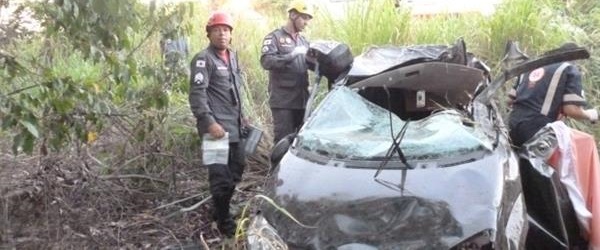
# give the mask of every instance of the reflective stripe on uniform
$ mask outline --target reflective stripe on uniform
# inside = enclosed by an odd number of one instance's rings
[[[560,79],[562,75],[562,72],[570,65],[567,63],[562,63],[557,69],[553,75],[541,109],[541,114],[547,116],[554,98]]]
[[[580,96],[576,94],[567,94],[563,96],[563,102],[585,102],[585,99]]]

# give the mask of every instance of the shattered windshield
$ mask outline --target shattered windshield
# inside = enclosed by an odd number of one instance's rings
[[[297,146],[301,149],[338,159],[355,159],[365,160],[385,157],[392,143],[392,138],[390,128],[390,112],[370,102],[349,88],[341,87],[332,91],[323,101],[310,120],[298,135]],[[400,144],[403,152],[408,160],[416,160],[437,159],[443,157],[483,150],[492,150],[491,142],[476,126],[472,127],[464,126],[462,122],[463,117],[457,112],[453,110],[446,110],[434,114],[424,119],[410,122],[405,135]],[[395,134],[399,133],[405,122],[392,113],[391,123]]]

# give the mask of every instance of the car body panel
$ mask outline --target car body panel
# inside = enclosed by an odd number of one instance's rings
[[[358,169],[346,168],[342,163],[318,164],[287,153],[281,161],[281,167],[276,170],[274,182],[269,184],[270,197],[275,197],[275,202],[284,208],[304,224],[318,227],[314,229],[304,228],[285,216],[275,212],[265,213],[270,222],[277,225],[279,234],[288,241],[300,246],[339,246],[352,241],[370,244],[369,240],[377,242],[374,247],[389,247],[412,243],[420,249],[446,249],[483,230],[489,229],[494,232],[498,230],[499,208],[503,199],[510,203],[517,200],[520,188],[516,162],[507,163],[506,149],[498,148],[496,152],[488,155],[482,159],[455,167],[410,170],[406,178],[403,191],[398,188],[402,175],[402,170],[394,169],[383,170],[378,178],[374,178],[377,169]],[[334,232],[337,237],[325,237]],[[351,229],[356,226],[363,229]],[[519,236],[521,232],[513,232]],[[520,216],[525,216],[522,210]]]
[[[587,52],[577,48],[558,50],[542,58],[521,61],[507,68],[491,82],[489,69],[466,51],[464,44],[460,41],[452,46],[427,45],[400,47],[374,47],[355,58],[352,68],[314,110],[300,131],[286,145],[288,151],[274,162],[275,166],[265,185],[265,192],[275,203],[263,203],[257,220],[262,228],[269,228],[279,243],[293,249],[508,249],[523,249],[529,227],[518,159],[508,139],[506,128],[498,109],[491,98],[502,84],[521,73],[562,60],[584,58]],[[279,249],[258,246],[250,244],[250,249]],[[259,234],[250,229],[248,234],[254,237]]]

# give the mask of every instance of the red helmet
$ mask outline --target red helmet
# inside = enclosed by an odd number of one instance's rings
[[[225,12],[221,11],[216,11],[211,14],[206,25],[206,31],[209,32],[209,29],[214,26],[219,25],[224,25],[228,27],[232,30],[233,30],[233,21],[230,15]]]

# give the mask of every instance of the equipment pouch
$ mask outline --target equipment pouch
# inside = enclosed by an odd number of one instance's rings
[[[243,144],[246,155],[253,155],[262,137],[263,131],[257,127],[253,125],[249,125],[249,126],[244,127],[242,133],[242,140]]]

